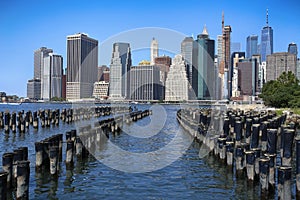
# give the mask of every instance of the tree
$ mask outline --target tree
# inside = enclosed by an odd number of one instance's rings
[[[265,105],[279,108],[280,107],[300,107],[300,90],[299,81],[294,74],[290,71],[288,72],[284,72],[279,76],[277,80],[272,80],[268,82],[264,85],[262,89],[262,94],[259,96],[264,100],[265,104]]]

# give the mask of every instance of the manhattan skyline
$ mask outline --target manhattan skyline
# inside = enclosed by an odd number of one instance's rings
[[[0,44],[1,64],[1,72],[4,74],[0,82],[0,91],[4,91],[8,94],[16,94],[20,96],[26,96],[26,83],[33,75],[33,51],[43,46],[53,49],[54,53],[61,55],[66,59],[66,36],[81,32],[86,33],[91,37],[97,39],[100,43],[98,66],[104,64],[109,66],[111,56],[112,44],[108,50],[101,50],[101,44],[113,36],[126,31],[148,27],[155,27],[173,30],[188,36],[194,35],[194,40],[202,31],[202,27],[206,24],[211,39],[216,40],[221,33],[222,10],[225,14],[225,25],[232,26],[232,42],[241,42],[241,51],[246,51],[246,39],[249,35],[256,34],[261,40],[261,30],[266,24],[266,9],[269,9],[269,24],[274,32],[274,52],[287,52],[289,43],[293,42],[300,46],[300,25],[296,21],[300,16],[299,10],[300,4],[295,1],[286,1],[284,5],[279,1],[253,1],[249,2],[231,1],[211,1],[207,2],[197,1],[144,1],[138,4],[134,1],[125,2],[121,1],[102,1],[98,2],[92,1],[83,4],[78,1],[54,1],[41,3],[32,1],[27,2],[16,1],[12,2],[1,2],[0,10],[1,40]],[[165,41],[161,41],[159,35],[151,35],[145,39],[149,48],[147,54],[135,52],[133,47],[132,56],[134,66],[143,59],[150,60],[150,42],[154,36],[162,46]],[[178,50],[172,53],[180,53],[180,39],[177,44],[173,44]],[[117,42],[129,42],[134,48],[134,41],[113,41]],[[164,54],[160,50],[160,55]]]

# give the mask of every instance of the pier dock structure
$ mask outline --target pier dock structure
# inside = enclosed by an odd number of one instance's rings
[[[290,171],[296,171],[294,179],[297,181],[295,185],[298,196],[300,191],[300,139],[296,132],[298,124],[287,122],[287,115],[283,114],[279,116],[274,112],[265,110],[255,111],[254,110],[244,111],[239,109],[215,110],[208,108],[188,108],[177,111],[177,119],[179,123],[196,141],[200,143],[199,155],[215,156],[219,162],[232,169],[237,178],[246,178],[253,184],[259,184],[262,198],[274,195],[276,190],[279,199],[291,199],[292,183],[293,173]],[[203,154],[203,149],[209,150],[206,154]],[[295,165],[292,164],[295,159]],[[296,169],[292,168],[296,165]]]

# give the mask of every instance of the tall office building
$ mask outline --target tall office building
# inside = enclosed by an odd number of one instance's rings
[[[150,60],[151,65],[154,65],[155,63],[155,58],[159,56],[159,51],[158,42],[154,37],[151,42],[151,50],[150,48],[151,54],[151,62]]]
[[[227,25],[226,27],[224,24],[224,12],[222,12],[222,37],[218,36],[218,52],[219,72],[219,77],[221,81],[220,85],[221,97],[222,98],[226,98],[230,97],[228,92],[230,87],[229,87],[231,83],[231,78],[230,74],[232,74],[230,70],[230,63],[231,43],[231,26]]]
[[[189,86],[186,70],[185,64],[186,64],[182,55],[176,55],[173,59],[172,65],[171,65],[169,74],[168,75],[166,82],[165,101],[181,101],[188,100],[188,92],[189,94],[188,88],[188,84]]]
[[[258,36],[256,35],[251,35],[247,37],[246,44],[246,58],[251,58],[253,54],[254,55],[258,53]]]
[[[253,60],[251,59],[247,60],[242,60],[239,62],[237,64],[238,69],[239,73],[239,78],[238,78],[240,93],[241,96],[255,96],[257,91],[258,83],[258,68],[256,59]]]
[[[272,55],[268,55],[267,57],[266,68],[266,81],[275,80],[284,72],[286,72],[290,71],[296,75],[297,63],[297,58],[295,54],[291,54],[287,52],[283,52],[281,53],[273,53]]]
[[[92,97],[94,81],[95,82],[97,81],[98,59],[98,41],[94,39],[89,37],[86,34],[80,33],[76,34],[67,36],[67,74],[66,97],[68,100],[77,99],[88,98]]]
[[[193,87],[195,92],[198,99],[215,99],[215,79],[216,81],[215,72],[214,62],[215,46],[215,41],[210,39],[207,30],[205,25],[202,34],[199,34],[196,41],[198,45],[198,54],[197,59],[198,57],[197,68],[197,72],[193,74]]]
[[[45,47],[42,47],[34,51],[34,79],[41,79],[42,70],[43,66],[43,61],[44,57],[48,56],[50,54],[48,53],[53,53],[53,50],[51,49],[49,49]]]
[[[132,66],[130,70],[130,94],[131,100],[137,101],[137,100],[141,101],[160,100],[161,96],[161,89],[162,85],[160,81],[160,70],[158,66],[151,65],[145,66],[146,65],[142,65],[138,66]]]
[[[296,76],[299,81],[300,79],[300,59],[297,59],[297,67],[296,72],[297,72]]]
[[[130,73],[129,73],[131,65],[132,65],[131,56],[130,44],[128,43],[122,43],[118,42],[120,43],[114,43],[113,45],[113,49],[111,62],[110,67],[110,77],[109,94],[110,98],[117,99],[123,99],[130,98]]]
[[[266,26],[264,27],[263,28],[261,32],[261,42],[260,46],[261,54],[261,59],[263,61],[261,62],[266,61],[267,55],[271,55],[273,52],[273,29],[269,26],[268,17],[268,11],[267,9],[266,22]]]
[[[62,98],[62,85],[63,65],[63,59],[61,55],[57,55],[49,52],[48,56],[43,58],[43,68],[41,76],[41,98],[44,100],[50,100],[54,97]]]
[[[182,55],[185,62],[188,79],[191,86],[192,82],[192,73],[194,69],[195,71],[195,56],[196,58],[195,51],[196,45],[197,45],[193,38],[194,37],[185,37],[183,41],[181,43],[181,55]]]
[[[30,79],[32,80],[28,80],[27,85],[27,96],[28,98],[37,100],[41,98],[41,80],[39,79]]]
[[[288,52],[292,54],[295,54],[297,58],[298,53],[297,46],[295,43],[290,43],[288,47]]]
[[[231,42],[230,47],[230,55],[231,55],[235,52],[240,52],[241,50],[241,43],[239,42]]]

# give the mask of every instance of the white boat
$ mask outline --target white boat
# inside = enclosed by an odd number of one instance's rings
[[[14,103],[4,102],[0,102],[0,105],[21,105],[23,103]]]

